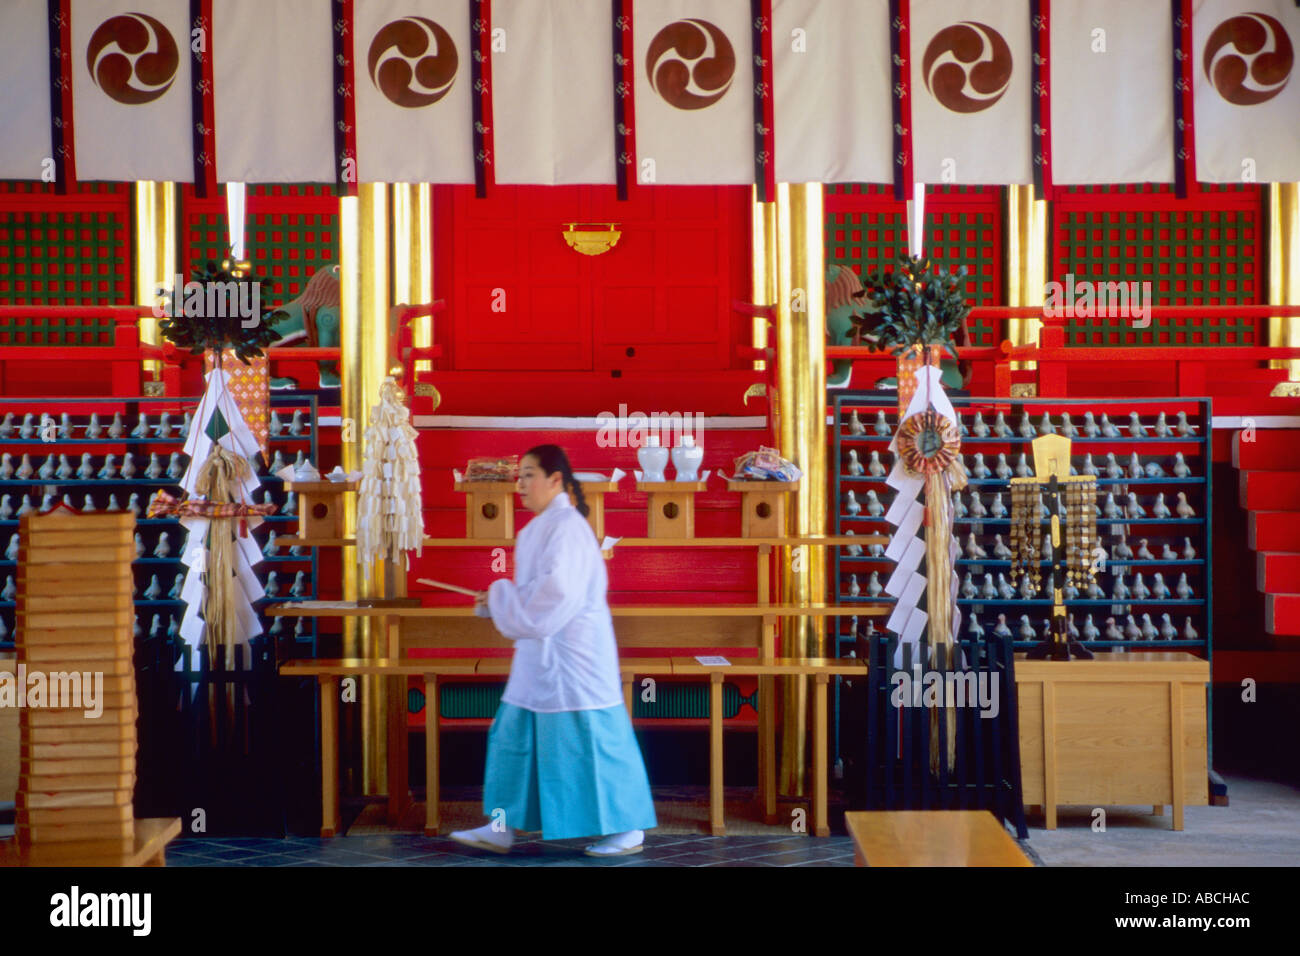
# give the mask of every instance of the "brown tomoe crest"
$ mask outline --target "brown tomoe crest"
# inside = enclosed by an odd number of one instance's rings
[[[141,13],[129,13],[108,18],[93,32],[87,47],[87,65],[94,82],[112,99],[127,105],[140,105],[156,100],[167,92],[175,78],[179,64],[178,48],[170,32],[157,19]]]
[[[650,42],[646,56],[646,70],[651,86],[670,105],[678,109],[693,110],[705,108],[720,100],[730,88],[736,69],[734,49],[723,31],[713,24],[700,19],[688,19],[674,22],[661,29]]]
[[[927,89],[946,108],[959,113],[975,113],[988,108],[997,102],[1006,91],[1013,71],[1011,51],[1006,41],[996,30],[982,23],[968,21],[949,26],[936,33],[927,46],[923,57],[922,72]]]
[[[1203,66],[1206,75],[1218,93],[1231,104],[1244,106],[1260,104],[1277,96],[1287,84],[1294,62],[1294,49],[1284,26],[1276,18],[1260,13],[1249,13],[1225,19],[1209,34],[1203,54]]]
[[[375,85],[390,101],[401,107],[418,108],[433,104],[444,98],[453,86],[459,62],[456,47],[449,33],[437,23],[424,17],[410,16],[388,23],[375,34],[368,51],[368,70]]]

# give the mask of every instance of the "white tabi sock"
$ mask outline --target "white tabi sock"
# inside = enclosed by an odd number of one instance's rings
[[[633,830],[607,836],[597,843],[587,848],[588,852],[599,854],[617,854],[642,844],[644,840],[644,830]]]

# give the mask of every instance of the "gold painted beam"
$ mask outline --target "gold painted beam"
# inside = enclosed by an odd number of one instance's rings
[[[393,267],[393,303],[415,305],[431,302],[433,298],[432,244],[432,213],[431,186],[426,183],[414,184],[401,183],[392,185]],[[414,340],[417,347],[432,346],[432,316],[422,316],[414,321]],[[414,367],[417,373],[431,371],[431,361],[419,360]],[[410,395],[414,382],[402,382],[403,387]]]
[[[1043,305],[1047,272],[1046,201],[1035,198],[1033,185],[1008,185],[1006,189],[1006,262],[1009,306]],[[1040,319],[1007,319],[1005,335],[1014,345],[1037,345],[1039,341]],[[1012,362],[1012,370],[1036,369],[1036,362]]]
[[[778,433],[781,453],[797,463],[805,475],[795,496],[790,533],[800,535],[823,534],[827,515],[826,486],[825,282],[823,214],[823,188],[820,183],[778,184],[776,208],[777,404],[780,413]],[[806,678],[789,678],[784,695],[780,788],[787,793],[803,796],[806,787],[808,685]],[[790,603],[824,600],[826,558],[823,548],[803,548],[797,552],[784,548],[782,600]],[[826,629],[824,619],[788,618],[783,620],[783,656],[793,658],[826,657]]]
[[[371,406],[378,401],[380,385],[388,370],[389,257],[388,198],[386,184],[361,184],[356,197],[340,197],[340,227],[341,365],[342,465],[347,472],[361,469],[364,434]],[[368,795],[387,792],[387,696],[385,682],[370,675],[360,678],[360,727],[362,758],[361,793]],[[354,546],[342,549],[344,600],[382,596],[382,577],[374,566],[359,568]],[[343,654],[347,657],[379,658],[385,653],[380,628],[364,620],[345,622]],[[356,496],[345,496],[344,537],[356,537]]]
[[[1270,183],[1268,187],[1269,254],[1268,303],[1278,305],[1300,305],[1300,183]],[[1300,346],[1300,320],[1293,317],[1270,317],[1268,321],[1268,345],[1273,346]],[[1289,381],[1300,381],[1300,360],[1272,360],[1269,367],[1287,369]]]
[[[158,290],[172,291],[179,264],[177,260],[177,205],[175,184],[170,182],[138,181],[133,184],[134,221],[133,225],[134,305],[152,306],[165,300]],[[141,343],[155,345],[159,343],[158,319],[143,310],[138,320]],[[161,371],[161,364],[156,360],[146,360],[143,367],[150,377],[157,378]]]

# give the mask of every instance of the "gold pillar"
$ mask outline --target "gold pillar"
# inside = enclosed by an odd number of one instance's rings
[[[1008,185],[1006,189],[1006,255],[1008,306],[1042,305],[1044,301],[1047,266],[1046,201],[1035,198],[1033,185]],[[1015,345],[1036,345],[1039,341],[1040,319],[1007,319],[1006,337]],[[1016,362],[1011,365],[1013,370],[1036,369],[1036,362]]]
[[[823,188],[820,183],[778,184],[776,208],[777,376],[780,451],[805,472],[794,503],[792,534],[823,535],[826,523],[825,316]],[[797,795],[804,794],[808,695],[806,677],[787,681],[783,710],[781,790]],[[820,547],[807,547],[798,563],[786,548],[782,597],[787,602],[819,602],[825,599],[825,550]],[[798,658],[827,656],[825,618],[787,618],[783,623],[783,656]]]
[[[137,181],[134,185],[133,257],[135,293],[133,304],[152,307],[164,300],[157,290],[172,291],[177,269],[177,207],[174,183],[169,182]],[[158,318],[143,310],[138,320],[141,343],[159,344]],[[144,369],[151,376],[156,377],[162,368],[157,360],[145,360]]]
[[[379,388],[388,370],[388,329],[389,289],[387,185],[361,184],[357,196],[340,198],[341,395],[342,438],[342,467],[349,472],[361,469],[364,433],[371,406],[378,401]],[[383,680],[364,675],[360,682],[362,769],[362,793],[369,795],[387,791],[386,689]],[[382,596],[382,579],[375,567],[359,568],[354,547],[342,549],[344,600]],[[385,653],[381,636],[369,618],[345,618],[343,654],[347,657],[377,658]],[[356,538],[356,495],[345,496],[345,537]]]
[[[1300,183],[1270,183],[1268,187],[1269,254],[1268,299],[1269,304],[1300,305]],[[1268,321],[1268,345],[1273,346],[1300,346],[1300,319],[1292,317],[1270,317]],[[1300,381],[1300,360],[1270,360],[1270,368],[1287,368],[1289,381]]]
[[[752,192],[751,243],[752,276],[751,281],[751,301],[759,306],[776,303],[777,264],[777,246],[776,203],[756,201],[757,192],[755,188]],[[756,315],[752,321],[752,346],[762,349],[770,345],[769,320]],[[754,370],[767,370],[766,360],[758,359],[753,362]]]
[[[416,305],[431,302],[433,297],[431,185],[427,184],[401,184],[392,185],[393,201],[393,302]],[[422,316],[414,321],[414,340],[417,347],[432,346],[432,316]],[[420,359],[414,368],[418,372],[431,370],[431,361]],[[409,396],[414,383],[402,383]]]

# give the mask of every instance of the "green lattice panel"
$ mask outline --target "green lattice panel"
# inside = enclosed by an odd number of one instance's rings
[[[1258,221],[1251,211],[1231,208],[1219,210],[1060,211],[1055,225],[1057,257],[1052,278],[1064,284],[1071,273],[1075,283],[1149,282],[1150,301],[1156,305],[1255,304],[1258,300]],[[1244,346],[1256,344],[1255,323],[1247,319],[1161,319],[1153,317],[1149,329],[1134,329],[1131,316],[1111,315],[1068,319],[1068,345],[1149,345]]]
[[[111,346],[114,341],[114,322],[110,319],[102,318],[2,317],[0,321],[0,347],[41,346]]]
[[[994,271],[997,253],[992,214],[984,212],[927,214],[925,248],[934,261],[954,269],[966,265],[969,273],[966,285],[967,298],[973,305],[995,304],[998,290]],[[828,212],[825,217],[826,263],[847,265],[860,275],[891,264],[908,250],[906,215],[901,212],[873,212],[851,213]],[[970,325],[972,345],[979,347],[996,345],[995,329],[985,320],[973,320]]]
[[[287,303],[301,293],[311,275],[319,268],[338,261],[338,216],[333,214],[266,213],[248,215],[246,226],[246,254],[259,278],[269,284],[270,300],[277,305]],[[191,269],[198,269],[208,260],[219,261],[225,256],[228,219],[224,213],[195,214],[188,218]]]
[[[129,302],[129,278],[126,274],[128,231],[122,215],[106,211],[67,212],[0,210],[0,302],[7,304],[56,305],[104,305]]]

